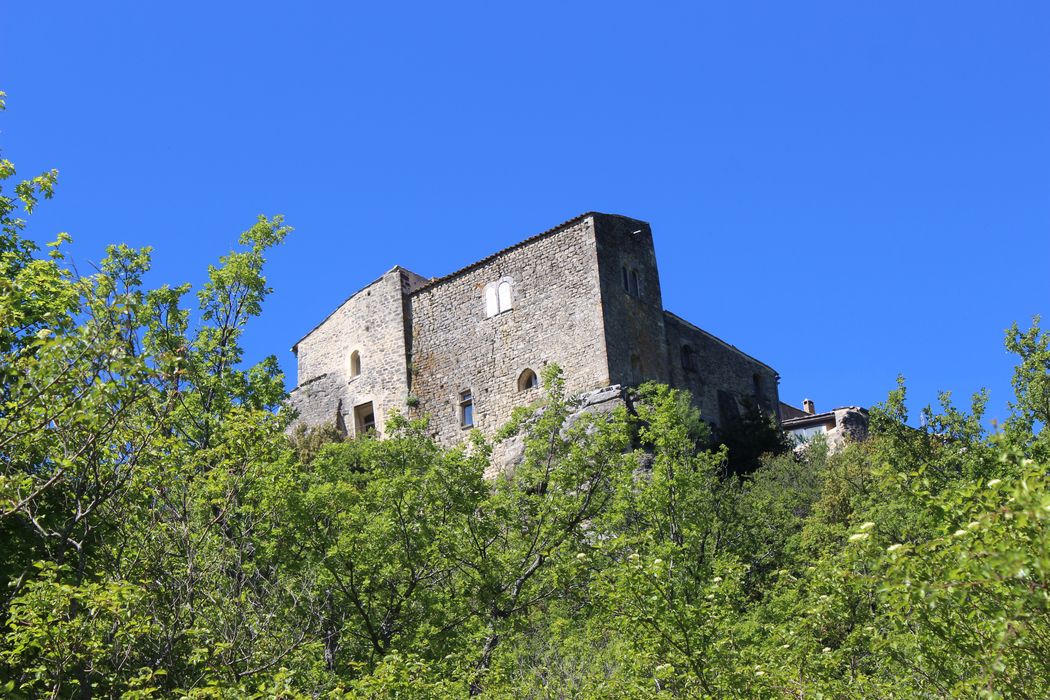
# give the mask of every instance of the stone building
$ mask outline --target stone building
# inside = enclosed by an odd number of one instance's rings
[[[802,410],[781,401],[780,412],[782,430],[798,449],[804,449],[813,438],[823,435],[832,453],[839,451],[850,441],[864,441],[868,434],[869,414],[866,408],[855,406],[840,407],[823,413],[816,413],[814,401],[804,398]]]
[[[382,434],[386,417],[392,409],[410,415],[429,415],[434,437],[447,446],[463,440],[472,427],[490,435],[505,423],[514,407],[531,404],[541,398],[538,376],[546,364],[556,363],[563,369],[568,393],[577,394],[617,385],[628,387],[652,379],[691,391],[704,419],[717,428],[752,401],[771,413],[779,412],[778,375],[772,368],[664,309],[651,230],[647,223],[619,215],[586,213],[445,276],[429,279],[397,266],[352,295],[292,347],[297,357],[298,384],[290,398],[303,423],[316,424],[334,421],[350,435],[373,429]]]

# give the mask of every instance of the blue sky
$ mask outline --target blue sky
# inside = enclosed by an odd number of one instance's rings
[[[154,283],[201,282],[207,265],[225,253],[258,213],[284,213],[297,232],[272,255],[268,275],[275,292],[245,339],[251,361],[274,352],[295,383],[291,344],[353,291],[397,263],[427,276],[441,275],[589,209],[624,214],[652,222],[666,307],[767,362],[781,373],[781,398],[797,405],[807,395],[821,408],[882,401],[899,373],[906,375],[915,409],[945,388],[964,398],[982,385],[992,390],[991,417],[1005,415],[1012,361],[1002,348],[1003,329],[1050,308],[1050,4],[977,2],[916,3],[367,3],[3,3],[0,88],[8,93],[8,110],[0,119],[0,147],[24,176],[52,166],[61,171],[58,195],[35,215],[29,230],[41,241],[64,229],[74,236],[73,256],[84,269],[113,241],[155,247]]]

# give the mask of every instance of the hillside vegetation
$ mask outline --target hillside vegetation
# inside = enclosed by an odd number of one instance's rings
[[[983,393],[963,412],[945,396],[938,410],[925,409],[921,430],[908,426],[903,382],[872,414],[872,437],[831,456],[818,442],[802,455],[768,456],[746,477],[729,468],[727,448],[709,449],[705,427],[685,394],[656,384],[640,387],[633,412],[565,421],[574,409],[556,369],[547,373],[544,410],[519,413],[505,431],[524,434],[525,458],[511,476],[484,481],[490,445],[477,435],[467,448],[442,449],[429,440],[425,423],[391,417],[385,439],[345,440],[327,431],[286,433],[283,380],[274,357],[245,369],[239,339],[268,294],[263,256],[289,232],[280,217],[257,219],[194,295],[187,286],[145,289],[150,251],[114,246],[94,273],[78,274],[64,259],[65,234],[42,250],[25,238],[23,216],[54,191],[56,172],[18,183],[11,163],[2,160],[0,212],[0,578],[0,690],[15,697],[233,698],[368,697],[790,698],[1045,697],[1050,684],[1050,499],[1046,471],[1050,458],[1050,339],[1037,324],[1008,331],[1005,344],[1017,357],[1012,418],[990,435],[982,426]]]

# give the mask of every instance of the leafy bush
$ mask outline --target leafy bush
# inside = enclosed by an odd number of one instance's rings
[[[443,450],[426,435],[425,422],[390,416],[386,438],[349,440],[337,429],[287,431],[282,379],[273,358],[243,369],[239,338],[269,292],[262,275],[265,253],[289,232],[280,217],[259,217],[196,295],[198,326],[191,329],[186,286],[144,289],[150,251],[113,246],[95,274],[83,278],[64,262],[62,234],[44,256],[23,234],[25,214],[54,192],[57,174],[51,170],[0,197],[0,567],[7,585],[0,596],[0,689],[21,697],[495,697],[1040,697],[1050,685],[1050,492],[1047,485],[1050,351],[1037,317],[1030,330],[1009,329],[1006,346],[1017,355],[1014,414],[999,433],[987,435],[982,422],[985,393],[962,412],[944,394],[939,410],[924,409],[923,429],[909,426],[904,382],[872,414],[872,436],[833,455],[818,443],[801,455],[789,454],[766,418],[756,413],[723,431],[715,450],[688,394],[660,385],[641,386],[633,410],[576,417],[556,366],[545,372],[546,398],[518,412],[502,435],[520,435],[524,460],[507,478],[484,481],[492,446],[476,433],[468,445]],[[14,176],[14,166],[2,160],[0,183]]]

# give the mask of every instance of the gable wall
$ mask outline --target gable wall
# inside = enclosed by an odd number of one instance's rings
[[[541,375],[545,364],[556,363],[563,368],[570,394],[609,384],[609,371],[606,362],[593,219],[589,216],[567,227],[500,253],[482,265],[474,266],[412,294],[410,298],[412,364],[410,392],[420,401],[412,415],[429,414],[432,430],[441,442],[452,445],[467,434],[460,426],[459,405],[461,391],[471,390],[474,400],[475,426],[489,435],[505,423],[514,407],[527,405],[542,398],[541,388],[518,392],[517,380],[526,367]],[[484,287],[505,278],[513,280],[513,310],[486,318]]]
[[[292,403],[300,412],[300,422],[315,424],[333,421],[339,408],[349,433],[354,434],[353,407],[371,401],[375,411],[376,427],[382,433],[386,414],[391,408],[403,411],[408,390],[403,295],[413,281],[401,270],[396,268],[351,297],[297,345],[297,354],[299,385],[291,394]],[[360,353],[361,371],[357,377],[350,377],[350,355],[355,349]]]

